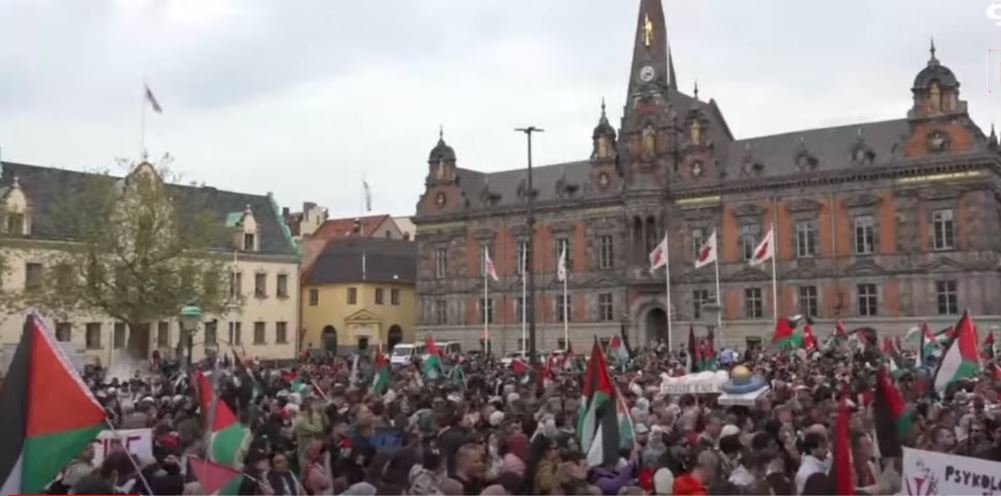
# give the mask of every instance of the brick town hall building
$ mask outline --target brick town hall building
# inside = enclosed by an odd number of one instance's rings
[[[690,322],[703,334],[708,317],[703,306],[716,300],[714,267],[693,268],[695,247],[718,229],[724,339],[736,345],[756,336],[767,342],[773,330],[771,264],[751,268],[746,262],[761,236],[776,223],[779,315],[810,314],[822,340],[840,318],[849,327],[865,324],[897,334],[926,319],[937,330],[953,322],[965,307],[977,315],[981,329],[997,324],[1001,313],[1001,158],[993,129],[988,137],[969,117],[956,76],[932,54],[912,83],[913,106],[901,118],[736,140],[716,102],[684,94],[677,87],[660,0],[641,0],[624,114],[617,131],[602,112],[587,148],[591,157],[581,161],[537,167],[533,174],[536,222],[534,240],[537,333],[540,350],[562,346],[562,284],[556,280],[557,262],[563,244],[568,246],[570,336],[578,350],[586,349],[593,335],[609,337],[624,327],[634,345],[667,336],[664,271],[649,273],[648,254],[669,231],[674,344],[685,343]],[[458,167],[456,151],[441,139],[430,153],[426,189],[417,206],[418,276],[418,337],[432,330],[437,340],[461,340],[466,349],[477,347],[482,331],[482,250],[488,249],[501,279],[490,286],[491,340],[495,353],[520,349],[521,287],[519,254],[529,233],[526,221],[527,182],[524,168],[488,173]]]

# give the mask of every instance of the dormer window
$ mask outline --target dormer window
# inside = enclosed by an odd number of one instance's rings
[[[248,204],[243,212],[235,212],[228,214],[226,221],[227,227],[231,228],[233,237],[232,242],[235,248],[244,251],[259,251],[259,227],[255,219],[252,210]]]
[[[8,213],[7,218],[7,232],[8,234],[17,236],[24,235],[24,214],[20,213]]]
[[[256,238],[255,234],[251,233],[245,233],[243,239],[243,251],[255,251],[256,243]]]
[[[0,194],[0,209],[3,213],[0,217],[0,228],[6,234],[10,236],[26,236],[30,234],[30,210],[26,196],[21,187],[18,177],[14,176],[12,185],[8,188],[4,188]]]

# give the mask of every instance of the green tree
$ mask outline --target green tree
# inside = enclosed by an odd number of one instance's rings
[[[185,188],[164,182],[170,172],[145,162],[137,165],[126,178],[116,178],[107,173],[90,175],[58,209],[60,222],[67,222],[74,238],[64,249],[52,253],[42,286],[25,294],[25,300],[57,317],[83,313],[105,314],[126,324],[130,331],[126,348],[132,356],[143,356],[150,345],[150,323],[175,317],[185,304],[198,305],[205,314],[223,314],[240,303],[218,289],[230,271],[225,254],[218,249],[227,232],[223,220],[213,217],[208,210],[197,204],[196,195],[185,194]]]

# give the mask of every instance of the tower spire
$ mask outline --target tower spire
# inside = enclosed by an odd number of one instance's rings
[[[628,94],[630,99],[636,95],[657,92],[664,94],[669,87],[676,87],[675,83],[673,62],[667,37],[665,17],[661,0],[641,0],[637,20]]]
[[[699,91],[698,80],[696,79],[694,84],[693,95],[696,101],[699,99]]]
[[[936,55],[937,50],[936,47],[933,36],[930,39],[930,58],[929,63],[937,63],[938,61]]]

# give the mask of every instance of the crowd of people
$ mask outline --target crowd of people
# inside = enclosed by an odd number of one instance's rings
[[[241,448],[243,478],[237,493],[251,495],[330,495],[679,494],[835,494],[830,468],[834,425],[839,398],[849,397],[853,484],[859,494],[897,495],[901,482],[901,458],[881,456],[874,435],[872,393],[875,370],[885,362],[877,347],[863,348],[839,342],[811,354],[753,350],[730,354],[720,368],[742,364],[767,381],[771,388],[751,406],[719,406],[716,394],[666,394],[661,387],[662,373],[686,373],[684,352],[657,345],[632,350],[627,359],[609,361],[618,390],[628,408],[633,437],[623,444],[616,462],[592,466],[577,434],[585,354],[550,360],[543,356],[537,369],[506,365],[488,355],[444,357],[439,377],[428,377],[417,363],[393,369],[385,391],[372,390],[375,363],[368,357],[312,357],[284,367],[268,367],[252,361],[211,357],[198,366],[213,373],[219,397],[252,433]],[[206,454],[205,410],[188,375],[165,367],[152,373],[139,373],[127,380],[105,377],[99,368],[89,367],[83,377],[118,429],[152,428],[153,459],[137,459],[122,451],[112,452],[94,467],[92,447],[79,454],[49,488],[51,493],[180,495],[203,493],[188,460]],[[1001,381],[995,378],[992,359],[986,356],[979,376],[953,385],[941,395],[929,387],[932,363],[917,368],[909,358],[894,375],[911,420],[901,443],[921,449],[1001,461]]]

